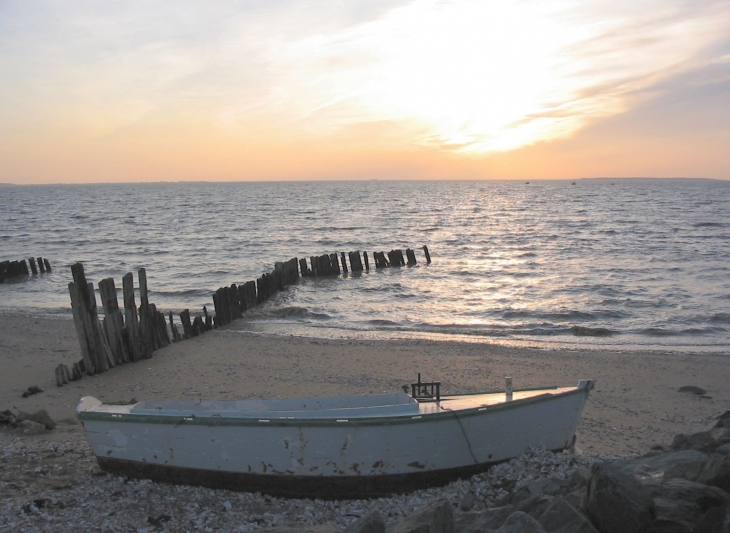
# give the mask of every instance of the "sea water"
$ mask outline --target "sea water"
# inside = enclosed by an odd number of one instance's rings
[[[359,250],[370,253],[371,271],[319,278],[303,278],[234,324],[233,328],[265,333],[358,338],[426,337],[536,346],[636,348],[727,352],[730,348],[730,182],[709,180],[619,179],[590,179],[570,181],[399,181],[172,183],[19,186],[0,186],[0,261],[45,256],[54,268],[50,274],[18,277],[0,284],[0,312],[69,315],[70,264],[83,262],[89,282],[113,277],[120,292],[123,274],[145,267],[152,301],[162,310],[212,310],[212,292],[219,287],[252,280],[273,269],[275,261]],[[418,262],[417,266],[374,270],[372,252],[414,248]],[[428,245],[433,262],[427,265],[421,246]]]

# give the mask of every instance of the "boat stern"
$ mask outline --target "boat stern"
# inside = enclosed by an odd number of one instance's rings
[[[79,401],[77,405],[76,411],[77,417],[80,413],[92,410],[98,406],[103,405],[101,401],[91,396],[83,396]]]

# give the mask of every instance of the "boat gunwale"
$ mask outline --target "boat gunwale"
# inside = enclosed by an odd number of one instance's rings
[[[246,426],[265,427],[288,426],[336,427],[351,426],[378,426],[429,423],[449,419],[460,419],[481,416],[498,411],[512,409],[578,394],[588,395],[589,389],[577,387],[555,394],[547,393],[535,396],[492,404],[453,410],[446,408],[439,412],[398,414],[382,416],[344,418],[344,416],[323,418],[289,417],[275,417],[263,412],[261,417],[238,417],[214,415],[203,416],[172,414],[168,415],[124,412],[120,413],[86,410],[77,412],[77,417],[82,421],[91,421],[119,423],[132,423],[187,426]],[[525,389],[516,392],[543,390],[551,390],[544,387]],[[483,394],[484,393],[468,393],[454,396],[463,396]]]

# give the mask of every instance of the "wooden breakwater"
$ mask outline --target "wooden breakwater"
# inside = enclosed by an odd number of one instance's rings
[[[71,368],[62,363],[55,368],[56,384],[60,386],[82,378],[84,374],[91,376],[124,364],[151,358],[154,351],[173,342],[192,338],[241,318],[246,311],[265,302],[278,292],[297,282],[300,276],[311,277],[339,275],[350,270],[356,272],[370,269],[368,254],[357,252],[312,256],[309,260],[293,258],[285,262],[276,262],[273,270],[254,280],[219,288],[213,295],[215,312],[212,316],[204,305],[202,314],[192,317],[188,309],[183,310],[179,315],[182,332],[177,328],[172,311],[168,311],[169,328],[164,314],[149,300],[145,268],[138,270],[140,305],[136,305],[133,273],[127,273],[122,279],[124,313],[119,305],[116,286],[111,277],[97,283],[104,317],[100,320],[93,283],[87,281],[82,263],[75,263],[71,268],[73,279],[68,285],[75,327],[83,358]],[[376,269],[417,264],[415,254],[410,248],[406,250],[405,260],[400,249],[387,252],[373,252]],[[423,246],[427,263],[431,262],[427,247]]]
[[[0,262],[0,284],[6,279],[21,276],[44,274],[52,270],[48,259],[41,257],[30,257],[27,261],[23,259],[15,261],[4,261]]]
[[[219,288],[213,296],[215,310],[214,327],[221,327],[242,316],[247,311],[267,300],[287,286],[297,282],[299,276],[306,277],[335,276],[344,273],[370,270],[369,256],[367,252],[354,251],[347,253],[343,252],[311,256],[308,264],[306,258],[293,258],[285,262],[277,262],[274,269],[269,273],[264,273],[260,278],[243,283]],[[384,268],[417,265],[417,260],[413,249],[407,249],[405,259],[401,249],[395,249],[388,252],[372,252],[376,269]],[[424,244],[423,249],[427,263],[431,262],[430,253]]]
[[[101,280],[98,285],[104,316],[99,320],[96,298],[93,283],[87,282],[82,263],[77,263],[71,266],[73,281],[68,286],[71,300],[74,323],[83,358],[70,369],[62,364],[56,368],[56,381],[59,386],[87,375],[94,375],[119,365],[150,358],[154,350],[169,344],[170,340],[164,316],[148,298],[146,272],[144,268],[138,271],[140,306],[136,306],[132,272],[122,278],[124,314],[120,308],[113,278]]]

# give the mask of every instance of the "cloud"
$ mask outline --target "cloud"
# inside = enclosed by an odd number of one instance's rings
[[[2,2],[0,6],[0,138],[14,168],[31,168],[29,153],[66,154],[79,166],[90,149],[103,158],[104,151],[134,150],[153,142],[177,152],[201,149],[200,162],[215,152],[209,144],[251,155],[265,145],[269,153],[297,148],[301,154],[315,146],[334,147],[342,153],[386,153],[393,162],[398,151],[413,159],[416,153],[480,161],[532,145],[542,152],[547,144],[564,142],[621,123],[651,131],[659,122],[668,135],[723,130],[727,104],[727,70],[730,1],[528,0],[417,0],[357,2],[301,1],[220,1],[212,5],[190,2],[79,2]],[[337,165],[343,162],[328,148],[320,149]],[[225,175],[244,160],[230,157]],[[326,168],[325,155],[317,168]]]

